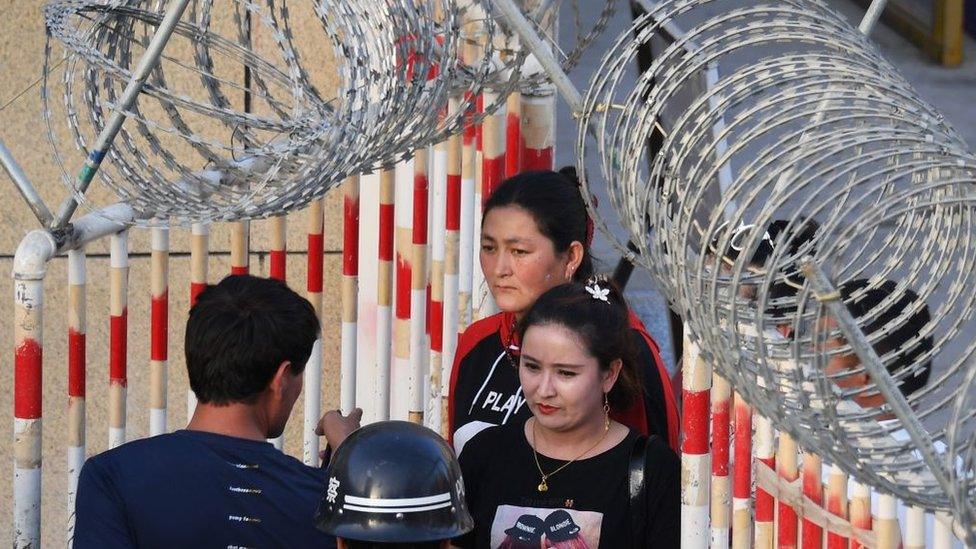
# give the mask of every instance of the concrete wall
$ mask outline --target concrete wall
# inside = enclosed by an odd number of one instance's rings
[[[66,459],[63,446],[67,430],[66,329],[66,257],[52,260],[45,285],[44,336],[44,453],[42,538],[46,547],[62,543],[68,513],[65,501],[67,485]],[[88,247],[88,324],[87,419],[88,456],[103,451],[107,447],[108,339],[108,239]],[[148,433],[149,347],[149,232],[135,228],[130,235],[131,262],[129,303],[128,438],[144,437]],[[44,43],[42,3],[36,0],[0,0],[0,106],[7,102],[41,77]],[[42,124],[39,88],[35,86],[0,112],[0,137],[15,155],[52,210],[66,197]],[[189,291],[189,230],[175,228],[171,234],[172,256],[170,262],[169,429],[185,426],[187,385],[182,345]],[[325,200],[325,286],[323,316],[324,346],[323,410],[338,407],[339,285],[341,238],[341,197],[337,191]],[[290,3],[291,20],[313,70],[312,78],[320,90],[334,90],[335,70],[320,24],[304,3]],[[0,176],[0,271],[10,274],[13,254],[22,236],[39,225],[4,174]],[[7,429],[12,429],[13,353],[12,311],[13,285],[10,276],[0,277],[0,340],[8,349],[0,354],[0,408],[8,418]],[[306,276],[306,212],[293,212],[288,218],[288,283],[304,296]],[[224,224],[211,228],[210,282],[215,282],[229,272],[230,228]],[[267,276],[269,243],[267,221],[252,222],[251,273]],[[0,540],[11,540],[12,461],[8,459],[0,476]],[[300,398],[286,434],[286,452],[300,456],[302,405]],[[215,20],[220,28],[228,28],[230,2],[216,2]],[[261,52],[273,47],[267,33],[256,23],[255,46]],[[0,455],[11,456],[12,435],[0,436]],[[112,196],[102,187],[95,190],[96,202],[105,206]],[[74,174],[81,166],[81,155],[74,150],[69,171]],[[218,70],[243,74],[241,67],[224,64]],[[174,87],[193,83],[176,81]],[[64,134],[62,143],[72,143]]]

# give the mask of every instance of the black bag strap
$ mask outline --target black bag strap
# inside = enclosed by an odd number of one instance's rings
[[[631,533],[632,547],[637,548],[646,547],[645,538],[647,512],[645,478],[646,456],[647,445],[651,438],[658,436],[653,434],[648,437],[640,435],[635,438],[629,462],[629,472],[628,481],[630,501]]]

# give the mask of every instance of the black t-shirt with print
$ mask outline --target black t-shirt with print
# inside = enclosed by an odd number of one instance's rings
[[[572,463],[549,478],[547,492],[539,492],[537,488],[541,479],[521,422],[483,430],[472,438],[459,458],[465,483],[467,503],[475,522],[475,531],[453,542],[462,548],[535,547],[568,546],[577,547],[627,549],[631,547],[630,501],[628,479],[630,454],[637,434],[633,429],[622,442],[602,454]],[[678,458],[658,436],[648,442],[645,475],[648,514],[646,532],[647,546],[666,548],[679,547],[680,527],[680,475]],[[544,471],[553,471],[566,462],[539,455],[539,463]],[[580,543],[556,544],[570,541],[585,541]],[[544,536],[547,545],[541,545]]]

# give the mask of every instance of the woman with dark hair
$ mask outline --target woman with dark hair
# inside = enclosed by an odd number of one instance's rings
[[[542,293],[553,287],[571,281],[586,281],[594,272],[590,252],[593,230],[573,168],[565,168],[560,172],[526,172],[506,180],[494,191],[485,204],[482,224],[480,260],[485,279],[500,313],[473,323],[460,337],[451,375],[448,418],[450,435],[459,454],[467,440],[483,428],[515,421],[520,424],[530,416],[516,372],[520,341],[514,325]],[[615,408],[612,417],[644,434],[657,434],[673,449],[677,449],[679,418],[674,396],[658,347],[635,314],[628,311],[627,335],[635,346],[637,355],[635,374],[640,390],[630,406]]]
[[[612,411],[629,408],[641,393],[626,303],[618,290],[606,281],[562,284],[541,295],[516,326],[522,342],[517,374],[531,416],[524,424],[515,422],[482,431],[469,440],[459,459],[465,484],[466,500],[476,526],[473,532],[453,542],[460,547],[500,547],[513,531],[513,517],[519,517],[516,525],[543,526],[544,546],[581,548],[678,547],[680,534],[680,475],[678,458],[661,436],[646,437],[612,419]],[[631,482],[643,474],[643,482]]]

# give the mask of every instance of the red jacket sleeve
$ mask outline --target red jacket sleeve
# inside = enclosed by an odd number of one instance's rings
[[[655,368],[647,370],[644,375],[652,375],[656,374],[660,377],[664,400],[665,410],[667,415],[668,437],[669,446],[676,452],[678,452],[680,425],[680,418],[669,374],[660,353],[658,345],[649,334],[641,321],[634,312],[629,312],[631,328],[639,334],[652,354]]]

